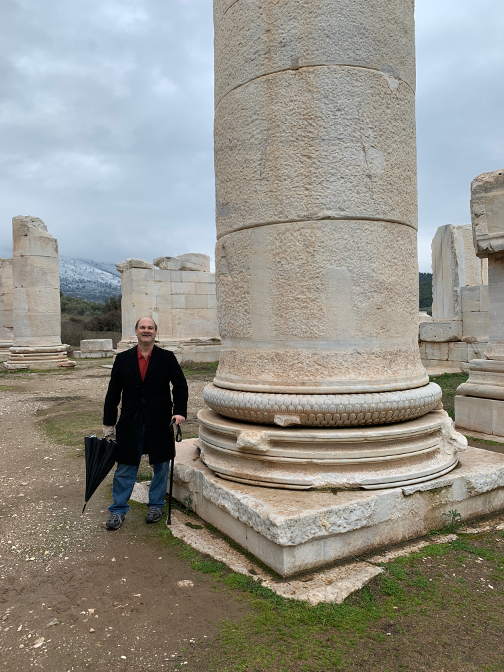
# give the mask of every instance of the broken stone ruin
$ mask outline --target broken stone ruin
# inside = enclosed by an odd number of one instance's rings
[[[446,225],[438,228],[432,242],[433,298],[432,319],[427,316],[422,317],[419,327],[420,351],[423,364],[430,369],[439,369],[449,372],[455,372],[465,370],[471,360],[480,358],[488,345],[489,321],[488,264],[487,259],[481,259],[476,256],[471,225]]]
[[[212,362],[218,361],[221,344],[217,323],[217,311],[215,287],[215,274],[210,272],[210,258],[205,254],[191,253],[173,257],[161,257],[154,259],[152,264],[144,260],[131,258],[116,265],[117,270],[121,272],[122,304],[122,337],[117,348],[118,353],[137,344],[134,328],[136,321],[143,316],[151,316],[158,325],[157,345],[174,352],[179,361]]]
[[[466,447],[467,442],[442,408],[440,386],[430,383],[418,349],[418,302],[414,18],[410,0],[322,0],[316,3],[215,0],[215,161],[217,205],[216,287],[222,348],[216,377],[203,393],[208,408],[199,412],[199,441],[186,441],[176,453],[175,496],[284,577],[424,534],[442,524],[442,514],[455,507],[465,519],[504,507],[504,456]]]
[[[45,369],[75,366],[75,362],[68,359],[65,345],[61,341],[61,318],[58,246],[56,239],[50,235],[45,224],[40,218],[29,216],[15,216],[13,221],[12,296],[12,316],[13,342],[9,350],[9,355],[3,366],[6,370],[27,369]],[[9,277],[6,269],[7,265],[2,264],[2,298],[4,306],[9,306]],[[8,307],[0,314],[5,329],[9,313]]]
[[[488,342],[480,357],[472,360],[468,365],[469,375],[468,381],[459,386],[455,400],[455,416],[457,426],[464,430],[469,430],[504,437],[504,169],[477,176],[471,186],[471,211],[474,243],[478,257],[488,261],[488,311],[489,317]]]
[[[12,300],[13,288],[12,265],[12,259],[0,259],[0,361],[5,361],[9,355],[9,349],[13,344],[13,304]]]

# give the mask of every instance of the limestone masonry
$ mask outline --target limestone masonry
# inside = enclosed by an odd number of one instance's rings
[[[475,252],[471,225],[447,225],[438,228],[432,244],[433,296],[432,316],[434,320],[421,322],[419,327],[420,349],[423,364],[428,367],[440,367],[448,369],[463,370],[471,360],[481,357],[487,345],[489,325],[488,264],[487,260],[478,258]]]
[[[3,366],[8,369],[73,367],[76,363],[67,359],[66,346],[61,344],[61,320],[58,249],[57,241],[48,233],[46,225],[40,218],[29,216],[18,216],[13,218],[13,257],[12,261],[13,283],[13,324],[14,338],[8,359]]]
[[[95,358],[101,358],[112,357],[114,354],[112,339],[89,339],[80,341],[80,350],[74,350],[73,355],[76,359]]]
[[[12,300],[13,288],[12,265],[12,259],[0,259],[0,361],[5,361],[9,355],[9,349],[13,343],[13,305]]]
[[[215,0],[215,147],[217,239],[216,277],[221,354],[214,382],[204,390],[204,399],[211,409],[199,412],[202,461],[223,478],[278,487],[354,487],[428,479],[455,466],[465,439],[455,434],[445,413],[431,414],[440,405],[441,389],[429,381],[418,350],[418,306],[416,156],[414,101],[415,79],[413,3],[409,0],[323,0],[319,3]],[[394,443],[397,422],[409,436]],[[353,444],[350,427],[364,434]],[[356,447],[363,440],[370,452]]]
[[[481,357],[470,362],[469,367],[469,380],[458,387],[458,394],[455,398],[455,414],[457,426],[469,430],[495,435],[504,436],[504,170],[479,175],[471,184],[471,211],[476,252],[479,257],[488,259],[489,301],[489,327],[488,344]]]
[[[444,525],[443,515],[456,508],[468,519],[503,507],[503,456],[483,451],[466,451],[467,439],[457,432],[441,404],[441,388],[428,380],[418,349],[418,273],[416,251],[416,168],[414,103],[415,81],[413,0],[321,0],[316,3],[293,0],[214,0],[215,58],[216,284],[222,351],[215,379],[203,392],[209,408],[199,412],[199,441],[180,445],[175,463],[175,497],[189,498],[196,512],[285,577],[413,537]],[[449,319],[459,320],[454,304]]]
[[[143,260],[131,258],[115,266],[121,273],[122,301],[122,338],[118,346],[118,352],[137,344],[134,329],[137,319],[151,315],[158,325],[158,345],[174,352],[180,361],[214,362],[219,360],[220,340],[217,325],[217,314],[214,273],[210,273],[210,258],[206,255],[193,253],[172,257],[157,257],[152,264]]]

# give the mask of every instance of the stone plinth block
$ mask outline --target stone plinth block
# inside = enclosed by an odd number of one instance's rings
[[[113,350],[113,344],[111,339],[91,339],[87,340],[80,340],[80,349],[82,353],[89,352],[105,351],[109,351]]]
[[[9,349],[9,360],[3,363],[4,370],[31,369],[39,369],[70,368],[75,367],[75,362],[67,358],[67,349],[66,345],[54,346],[41,346],[23,347],[14,346]]]
[[[461,454],[459,466],[451,472],[428,482],[401,487],[367,491],[298,491],[259,487],[221,479],[201,462],[196,440],[188,440],[179,445],[175,462],[174,495],[180,501],[189,496],[194,511],[203,519],[216,527],[281,575],[288,576],[344,559],[358,556],[383,547],[425,535],[432,529],[439,529],[445,522],[444,514],[456,508],[466,520],[504,509],[504,455],[470,447]]]
[[[479,397],[455,395],[455,408],[456,428],[464,432],[470,431],[479,432],[488,435],[495,435],[499,437],[504,437],[504,399],[499,400],[495,399]]]
[[[371,427],[333,428],[326,427],[304,428],[259,427],[248,423],[229,420],[210,410],[203,410],[198,413],[202,459],[207,466],[223,478],[259,485],[286,488],[376,488],[388,484],[397,485],[425,480],[454,468],[457,463],[459,450],[463,450],[467,444],[464,438],[453,430],[453,423],[444,411],[434,411],[418,419]]]
[[[475,246],[478,256],[485,257],[504,251],[504,169],[482,174],[475,178],[471,185],[471,213]]]
[[[474,397],[480,397],[500,400],[504,400],[504,361],[497,360],[477,359],[473,359],[470,363],[468,368],[469,372],[469,379],[457,388],[458,394]]]
[[[428,342],[441,342],[460,341],[462,337],[462,320],[449,320],[445,321],[440,321],[424,322],[420,324],[420,340]]]
[[[113,343],[111,339],[89,339],[80,341],[80,350],[76,350],[73,354],[76,359],[95,358],[104,358],[114,356]]]

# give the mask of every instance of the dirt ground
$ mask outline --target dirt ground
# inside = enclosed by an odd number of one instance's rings
[[[120,531],[107,531],[104,526],[110,501],[110,476],[94,496],[81,516],[85,483],[85,467],[78,436],[87,413],[89,433],[101,428],[100,410],[111,372],[95,363],[80,363],[74,371],[8,374],[0,378],[0,447],[2,458],[0,501],[0,670],[21,671],[43,668],[55,672],[90,670],[121,670],[206,669],[197,663],[206,646],[215,638],[219,622],[224,618],[240,621],[244,609],[230,593],[215,587],[213,578],[193,570],[177,548],[164,544],[159,534],[161,525],[145,525],[146,506],[137,505],[130,511]],[[191,406],[186,436],[195,433],[194,414],[202,405],[201,393],[206,381],[204,376],[189,378]],[[61,413],[69,414],[68,436],[61,436],[61,423],[55,423]],[[41,424],[54,425],[54,439]],[[67,411],[73,399],[77,414]]]
[[[111,474],[81,514],[85,485],[83,435],[101,431],[101,411],[110,371],[96,362],[82,362],[72,371],[0,373],[0,541],[0,672],[26,672],[42,668],[54,672],[108,671],[129,672],[190,670],[196,672],[372,672],[503,672],[502,613],[504,609],[504,511],[482,529],[461,527],[453,543],[435,544],[384,566],[384,572],[341,604],[311,605],[281,598],[251,579],[234,573],[168,535],[163,524],[145,525],[146,505],[134,504],[120,531],[110,532],[104,526],[111,497]],[[189,418],[183,429],[186,438],[197,434],[196,411],[203,406],[202,391],[213,372],[192,371],[188,377],[190,392]],[[486,443],[477,446],[501,452],[502,447]],[[148,466],[142,465],[141,476],[148,478]]]

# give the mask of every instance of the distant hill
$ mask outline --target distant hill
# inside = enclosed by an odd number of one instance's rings
[[[60,255],[60,288],[64,295],[83,298],[88,301],[101,302],[111,296],[121,295],[121,285],[120,274],[116,269],[114,264],[103,263],[85,259],[76,259]]]
[[[419,273],[419,309],[424,311],[432,308],[432,304],[433,300],[432,295],[432,273]]]
[[[120,273],[116,270],[115,265],[87,260],[60,256],[60,288],[65,295],[82,298],[88,301],[102,302],[110,296],[116,296],[121,294],[121,288]],[[432,305],[432,273],[419,273],[419,310],[430,310]]]

